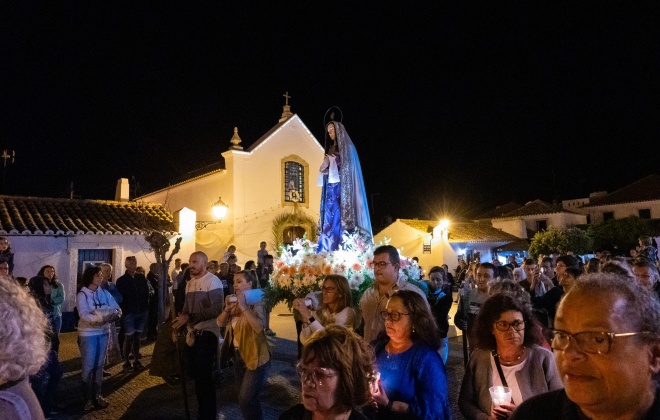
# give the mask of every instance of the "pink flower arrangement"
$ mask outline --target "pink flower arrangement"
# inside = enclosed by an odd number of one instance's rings
[[[304,237],[295,240],[292,246],[281,248],[280,258],[274,263],[274,270],[270,279],[270,287],[266,294],[271,306],[282,300],[286,300],[290,308],[294,299],[306,296],[309,292],[320,291],[324,280],[327,275],[336,274],[346,277],[357,301],[363,292],[373,284],[374,278],[372,266],[373,258],[373,252],[377,245],[366,241],[357,234],[344,234],[342,243],[339,250],[332,252],[326,252],[316,253],[317,245]],[[420,271],[416,263],[401,256],[401,264],[400,277],[412,280],[418,280]],[[385,245],[389,242],[386,238]]]

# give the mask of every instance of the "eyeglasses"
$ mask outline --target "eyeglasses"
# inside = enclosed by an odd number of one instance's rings
[[[385,311],[381,311],[380,314],[383,320],[387,321],[388,319],[394,322],[396,322],[400,320],[402,315],[409,315],[408,313],[392,312]]]
[[[525,325],[525,321],[515,320],[517,321],[515,321],[511,323],[504,321],[500,321],[494,322],[494,324],[497,330],[503,332],[507,332],[511,326],[515,331],[521,331],[524,329]]]
[[[323,287],[322,290],[322,292],[326,293],[331,293],[335,291],[337,289],[334,287]]]
[[[315,386],[317,385],[321,388],[326,382],[327,384],[328,379],[338,375],[338,374],[330,369],[318,367],[316,368],[308,368],[299,363],[296,367],[297,372],[300,377],[302,382],[304,383],[309,380],[310,376]]]
[[[372,262],[372,267],[381,269],[386,267],[388,265],[393,264],[389,262],[380,261],[382,262]]]
[[[578,348],[585,353],[596,354],[607,354],[610,350],[613,339],[617,337],[626,337],[651,333],[647,331],[641,332],[620,333],[602,332],[594,332],[588,331],[571,334],[565,331],[557,330],[553,330],[553,338],[551,344],[551,349],[565,351],[569,345],[571,336],[574,339]]]

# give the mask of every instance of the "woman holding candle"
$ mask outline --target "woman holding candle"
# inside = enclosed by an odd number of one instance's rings
[[[313,311],[305,305],[305,299],[296,299],[293,304],[294,309],[298,310],[301,315],[303,322],[303,327],[300,338],[304,346],[315,332],[321,330],[326,326],[330,324],[337,324],[353,330],[356,326],[358,319],[356,312],[351,306],[351,292],[347,279],[339,275],[328,275],[324,281],[322,289],[322,300],[317,310]]]
[[[468,419],[490,420],[508,418],[521,402],[535,395],[563,387],[550,351],[536,345],[542,341],[539,329],[535,327],[532,313],[528,306],[511,294],[504,293],[490,297],[482,306],[475,325],[476,348],[471,357],[463,379],[458,402],[461,413]],[[504,386],[511,389],[511,404],[494,404],[489,389],[495,386]]]
[[[444,364],[437,351],[441,342],[438,328],[424,298],[413,291],[399,290],[392,294],[386,305],[386,310],[379,313],[385,321],[385,331],[374,342],[377,368],[380,374],[377,390],[372,394],[374,401],[378,406],[377,419],[449,419],[451,415],[448,402],[448,390]]]

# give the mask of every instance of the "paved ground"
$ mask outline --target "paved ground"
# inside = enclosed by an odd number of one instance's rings
[[[148,368],[140,373],[122,374],[120,364],[109,369],[113,376],[104,379],[103,393],[111,404],[108,408],[84,414],[80,407],[80,364],[79,351],[76,343],[77,333],[62,333],[61,340],[60,356],[66,373],[60,385],[58,397],[62,404],[66,406],[66,411],[52,418],[60,419],[186,419],[181,386],[173,387],[166,384],[160,377],[150,376],[148,369],[153,349],[153,343],[145,344],[141,350],[143,357],[141,361]],[[285,305],[278,305],[271,315],[271,328],[278,334],[272,341],[274,357],[267,385],[261,397],[266,419],[277,419],[281,412],[300,401],[300,381],[295,372],[294,363],[297,354],[295,324]],[[450,349],[447,367],[452,418],[462,419],[456,405],[460,383],[463,374],[462,351],[462,336],[450,338]],[[218,419],[241,419],[231,372],[227,372],[218,388]],[[195,418],[196,406],[193,383],[189,383],[187,389],[191,418]]]

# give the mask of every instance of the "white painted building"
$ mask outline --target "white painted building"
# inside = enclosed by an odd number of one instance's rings
[[[189,179],[143,196],[138,200],[153,203],[159,203],[176,215],[183,207],[193,211],[198,221],[214,222],[210,207],[220,198],[228,207],[227,216],[219,223],[211,223],[191,233],[197,250],[206,252],[210,259],[220,260],[229,245],[234,244],[237,248],[236,254],[241,265],[248,260],[255,260],[260,241],[267,241],[269,252],[275,255],[277,246],[305,233],[311,237],[319,217],[319,208],[321,188],[317,186],[317,175],[324,156],[323,148],[298,116],[290,112],[289,106],[285,105],[280,122],[244,151],[237,127],[231,140],[232,146],[216,164],[200,169]],[[293,214],[295,209],[302,219],[281,220],[286,216]],[[273,226],[278,217],[281,223]]]
[[[581,210],[590,216],[590,223],[595,224],[612,219],[620,219],[631,216],[636,216],[642,219],[660,219],[660,175],[653,174],[639,180],[621,188],[611,193],[595,198],[590,199],[590,202],[582,207]]]
[[[398,219],[376,234],[374,240],[376,244],[389,240],[389,244],[395,246],[407,257],[418,257],[420,266],[427,271],[433,266],[445,264],[452,270],[457,266],[459,257],[470,259],[479,256],[482,261],[491,261],[494,256],[493,250],[505,245],[514,243],[521,244],[520,238],[493,227],[486,223],[466,222],[450,223],[446,226],[441,226],[440,222],[432,220],[404,219]],[[518,251],[526,251],[529,244],[524,244]]]
[[[156,229],[165,233],[172,238],[176,238],[178,228],[174,225],[172,216],[159,205],[119,201],[63,199],[9,196],[0,196],[0,236],[8,237],[14,257],[13,277],[35,277],[43,266],[52,265],[65,290],[66,298],[63,307],[63,331],[71,330],[73,325],[73,311],[77,289],[83,271],[88,265],[106,262],[113,265],[115,279],[124,273],[124,259],[130,255],[136,256],[139,265],[148,270],[151,263],[155,262],[155,256],[142,235],[146,229]]]
[[[519,208],[497,217],[491,218],[491,223],[494,228],[501,230],[519,238],[531,238],[537,231],[544,231],[551,227],[562,229],[582,225],[587,223],[587,216],[576,212],[553,206],[540,200],[534,200]]]

